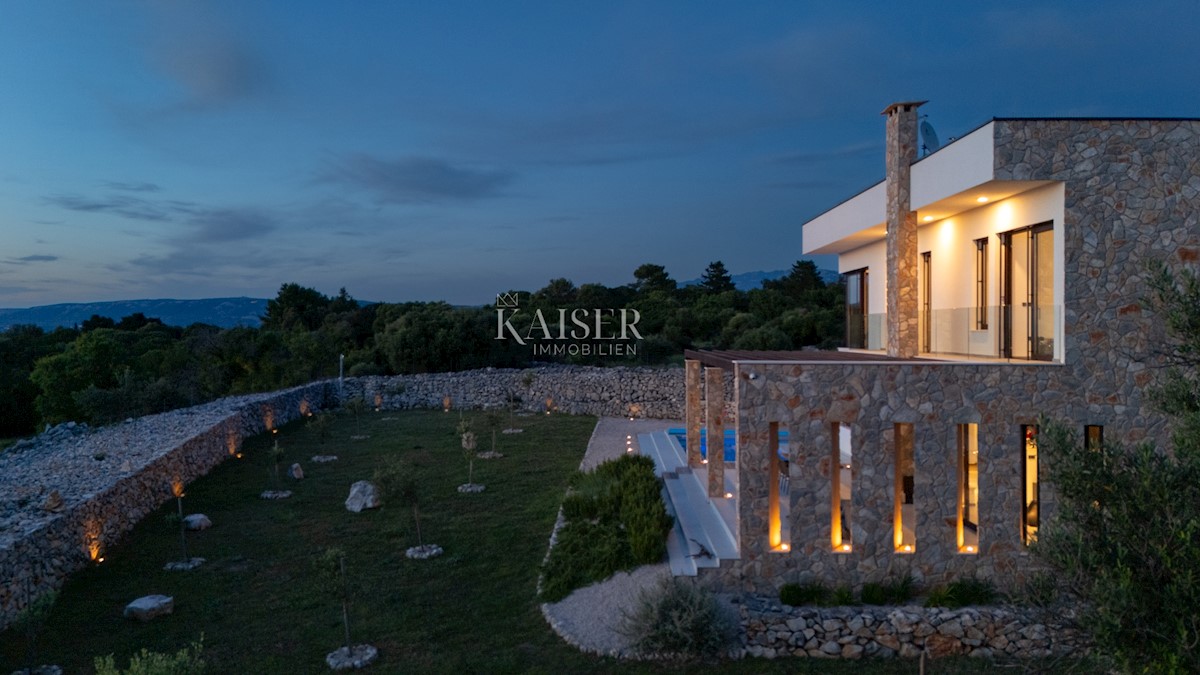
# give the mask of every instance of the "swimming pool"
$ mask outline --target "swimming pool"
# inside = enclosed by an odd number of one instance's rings
[[[731,463],[736,460],[736,441],[734,429],[725,429],[724,434],[724,462]],[[779,435],[779,458],[786,460],[788,456],[788,449],[789,439],[787,430],[780,430]],[[686,437],[686,430],[682,428],[668,428],[668,434],[677,439],[681,446],[686,450],[687,446]],[[700,451],[702,457],[707,457],[707,436],[706,429],[700,429]]]

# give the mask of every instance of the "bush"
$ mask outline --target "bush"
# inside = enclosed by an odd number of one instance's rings
[[[633,640],[635,649],[642,654],[662,654],[685,658],[715,657],[725,653],[737,634],[737,622],[714,596],[690,581],[677,577],[667,577],[654,589],[640,595],[637,608],[633,614],[625,616],[621,629],[622,633]]]
[[[990,581],[979,579],[963,579],[952,582],[944,587],[936,588],[929,593],[925,603],[925,607],[934,607],[957,608],[974,605],[984,605],[996,603],[997,595],[994,587]]]
[[[578,472],[569,479],[570,492],[563,501],[563,513],[567,523],[559,533],[558,540],[543,570],[542,598],[548,601],[556,601],[578,587],[607,578],[614,572],[641,564],[658,563],[666,554],[666,536],[673,523],[661,497],[662,483],[654,474],[654,462],[647,457],[624,455],[618,459],[602,463],[590,472]]]
[[[122,670],[116,667],[112,653],[105,657],[96,657],[93,664],[97,675],[199,675],[205,672],[205,663],[201,658],[203,634],[200,640],[172,655],[149,651],[143,647],[139,654],[132,655],[128,669]]]
[[[583,520],[568,523],[558,532],[557,541],[543,569],[542,599],[548,602],[555,602],[567,596],[572,590],[606,578],[617,571],[634,567],[635,563],[626,539],[621,536],[618,528]]]
[[[816,605],[825,606],[828,602],[830,594],[829,589],[818,583],[799,584],[793,583],[786,583],[780,590],[780,601],[784,604],[793,606]]]
[[[911,576],[907,576],[900,580],[885,584],[875,583],[865,583],[860,594],[861,600],[864,604],[877,605],[899,605],[905,603],[913,597],[913,580]]]

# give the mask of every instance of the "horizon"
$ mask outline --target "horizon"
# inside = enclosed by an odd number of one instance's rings
[[[946,144],[994,117],[1199,117],[1200,91],[1179,85],[1177,65],[1200,61],[1200,45],[1192,34],[1200,8],[1184,1],[972,5],[938,2],[864,10],[774,1],[741,6],[622,2],[577,7],[537,1],[514,6],[459,1],[421,7],[383,3],[255,5],[230,2],[128,3],[100,6],[78,1],[14,5],[0,29],[0,75],[8,95],[0,116],[7,143],[0,157],[0,308],[157,298],[272,297],[284,282],[386,302],[443,300],[458,305],[486,305],[499,291],[540,288],[555,277],[619,287],[641,263],[662,264],[677,281],[699,277],[708,263],[719,259],[731,270],[779,270],[803,258],[829,269],[827,256],[803,256],[800,224],[883,178],[883,107],[896,100],[929,99],[921,110]]]

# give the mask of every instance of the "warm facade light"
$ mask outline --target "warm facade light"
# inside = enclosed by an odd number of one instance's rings
[[[784,543],[780,545],[780,550],[786,552],[790,550],[790,545],[786,543]]]
[[[451,405],[451,396],[444,396],[442,402],[443,412],[449,412]]]
[[[923,222],[931,222],[934,220],[933,216],[927,215],[923,217]]]
[[[986,196],[979,196],[976,201],[979,203],[985,203],[989,201],[989,198]]]
[[[849,552],[852,550],[852,546],[849,544],[843,544],[840,549],[844,552]]]
[[[733,494],[730,492],[726,492],[724,496],[725,496],[725,498],[729,499],[733,498]]]

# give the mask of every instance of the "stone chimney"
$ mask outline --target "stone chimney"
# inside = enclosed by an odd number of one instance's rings
[[[919,350],[918,329],[918,268],[917,223],[916,213],[911,210],[911,165],[917,158],[918,136],[918,120],[916,110],[926,101],[893,103],[881,113],[886,116],[886,270],[887,354],[892,357],[909,358],[917,356]]]

